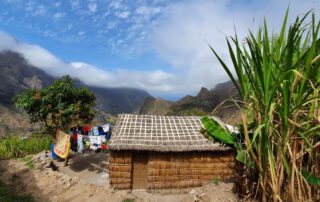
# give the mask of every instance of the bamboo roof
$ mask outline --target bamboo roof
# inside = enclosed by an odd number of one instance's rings
[[[220,151],[229,150],[229,147],[222,146],[218,143],[214,143],[203,136],[200,131],[203,126],[200,120],[200,117],[194,116],[164,116],[146,115],[124,114],[120,114],[113,130],[113,133],[108,146],[112,150],[138,150],[151,151],[170,152],[172,151],[176,152],[189,151]],[[210,117],[222,124],[224,123],[215,117]],[[224,126],[228,127],[225,123]]]

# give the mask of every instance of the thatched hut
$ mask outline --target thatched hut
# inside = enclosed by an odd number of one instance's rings
[[[191,116],[163,116],[122,114],[118,116],[118,120],[114,128],[112,137],[109,144],[110,156],[109,168],[110,172],[110,182],[113,187],[117,189],[146,189],[150,190],[184,188],[188,188],[201,186],[211,180],[218,179],[218,180],[233,179],[235,163],[234,155],[231,149],[208,140],[200,133],[201,128],[203,127],[199,117]]]

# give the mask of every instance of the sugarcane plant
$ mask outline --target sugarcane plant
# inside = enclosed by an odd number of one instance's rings
[[[237,159],[249,165],[257,175],[255,191],[252,195],[263,201],[313,201],[320,200],[317,196],[319,192],[320,180],[315,173],[320,166],[317,160],[317,150],[320,146],[320,42],[319,36],[320,22],[311,10],[303,16],[298,16],[293,23],[287,26],[289,8],[286,12],[280,33],[270,33],[266,20],[258,30],[256,35],[250,31],[247,37],[240,41],[236,33],[234,37],[227,37],[226,42],[232,62],[231,66],[227,65],[212,46],[209,47],[234,84],[240,96],[242,120],[241,131],[233,138],[227,137],[228,142],[224,142],[225,138],[216,138],[210,128],[214,120],[201,119],[208,133],[217,141],[233,146],[238,152]]]

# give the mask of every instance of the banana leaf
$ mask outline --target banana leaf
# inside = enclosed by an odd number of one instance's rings
[[[202,116],[201,121],[209,136],[213,137],[212,138],[220,143],[235,147],[236,142],[236,138],[231,133],[226,130],[214,120],[207,117],[203,117]]]

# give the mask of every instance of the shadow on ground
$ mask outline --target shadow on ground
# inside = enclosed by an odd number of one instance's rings
[[[69,162],[67,166],[64,166],[64,162],[59,162],[54,159],[54,163],[58,168],[60,172],[67,175],[71,177],[77,177],[81,183],[86,184],[96,185],[100,186],[109,187],[109,182],[108,159],[108,153],[102,152],[97,153],[95,152],[89,151],[83,154],[71,153]]]
[[[42,191],[35,182],[37,181],[30,169],[26,166],[24,162],[20,162],[16,161],[15,165],[11,164],[9,160],[2,160],[0,163],[0,201],[24,201],[28,202],[35,201],[40,201],[45,197],[42,195]],[[36,196],[31,193],[39,193]],[[31,187],[32,192],[30,190]]]
[[[90,152],[91,153],[79,154],[72,154],[71,157],[68,167],[75,172],[80,172],[86,170],[93,172],[99,173],[103,172],[107,172],[108,168],[108,154],[101,152],[100,153]]]

